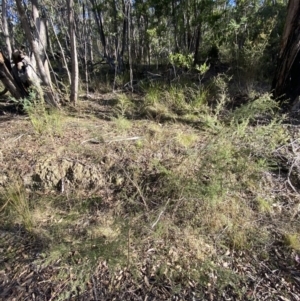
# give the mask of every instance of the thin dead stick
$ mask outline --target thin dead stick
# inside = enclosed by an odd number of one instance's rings
[[[90,138],[92,139],[85,140],[81,142],[81,145],[86,143],[89,142],[94,143],[92,144],[97,144],[104,143],[104,141],[95,139],[94,138]]]
[[[129,270],[130,260],[130,233],[131,235],[130,230],[130,220],[129,222],[128,234],[127,243],[127,267]]]
[[[144,204],[147,211],[149,211],[149,207],[148,206],[145,198],[140,188],[136,182],[132,179],[131,178],[125,169],[123,169],[124,172],[126,176],[133,185],[134,185],[138,192]]]
[[[14,142],[22,138],[25,134],[22,134],[20,135],[16,138],[13,140],[11,141]]]
[[[299,193],[298,192],[294,186],[292,184],[290,180],[290,176],[292,172],[293,168],[294,167],[296,163],[298,158],[293,162],[293,163],[290,168],[289,171],[287,179],[288,183],[295,193]]]
[[[9,202],[9,200],[0,208],[0,212],[6,207]]]
[[[138,140],[144,138],[142,137],[136,136],[134,137],[122,138],[118,138],[110,140],[105,141],[105,143],[117,142],[126,141]]]
[[[169,198],[168,201],[166,203],[164,208],[160,213],[156,221],[152,224],[151,228],[153,229],[157,224],[159,221],[162,215],[165,211],[168,204],[170,200]]]
[[[82,142],[80,143],[83,144],[89,142],[96,144],[105,143],[119,142],[126,141],[131,141],[136,140],[143,139],[143,137],[135,136],[136,137],[119,138],[108,140],[98,140],[93,138],[91,139],[85,140]]]
[[[296,139],[287,144],[285,144],[279,147],[275,150],[273,151],[275,152],[285,147],[292,145],[296,142],[299,141],[299,138]]]

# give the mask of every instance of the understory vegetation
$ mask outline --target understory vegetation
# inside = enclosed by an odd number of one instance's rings
[[[47,110],[41,103],[26,107],[28,118],[22,121],[24,131],[11,132],[16,138],[2,148],[2,158],[19,161],[17,165],[11,162],[1,195],[1,218],[6,229],[17,226],[28,239],[26,243],[40,251],[34,261],[35,265],[47,266],[59,262],[64,268],[51,279],[55,282],[68,281],[68,289],[57,296],[62,301],[75,291],[84,291],[87,283],[101,261],[114,276],[119,271],[127,271],[137,282],[143,279],[152,287],[163,281],[169,280],[171,296],[186,286],[199,298],[212,293],[220,299],[228,293],[239,299],[256,298],[258,294],[249,283],[249,275],[235,266],[237,258],[244,264],[254,258],[258,267],[262,262],[271,269],[277,269],[276,251],[286,255],[286,265],[292,265],[300,249],[299,241],[298,198],[297,156],[298,142],[294,130],[269,94],[264,92],[244,104],[236,105],[229,92],[228,76],[218,75],[207,88],[181,85],[150,84],[144,87],[144,94],[120,93],[110,94],[104,102],[105,113],[92,101],[84,101],[71,115],[61,111]],[[25,162],[16,157],[34,158],[34,172],[24,175]],[[108,290],[124,290],[123,280],[117,286],[113,275]],[[13,145],[18,139],[23,140],[16,151]],[[51,149],[51,160],[46,161]],[[17,252],[12,245],[10,252]],[[99,110],[103,115],[97,116]]]
[[[286,1],[225,1],[221,0],[151,1],[68,1],[68,12],[64,1],[28,1],[28,7],[47,15],[49,49],[40,51],[50,65],[49,79],[40,86],[32,88],[32,81],[22,82],[28,63],[18,70],[19,82],[15,76],[11,78],[24,94],[0,94],[0,300],[132,300],[136,301],[261,300],[300,300],[300,197],[300,161],[299,110],[283,111],[284,99],[275,99],[270,87],[275,72],[286,9]],[[26,3],[8,1],[7,11],[15,15],[14,33],[15,45],[24,41],[28,49],[32,46],[25,38],[19,15],[28,23],[28,37],[39,37],[32,27],[39,18],[30,16]],[[13,63],[16,67],[24,54],[22,49]],[[74,61],[78,50],[79,77]],[[78,48],[70,46],[71,35]],[[10,37],[8,26],[5,38]]]

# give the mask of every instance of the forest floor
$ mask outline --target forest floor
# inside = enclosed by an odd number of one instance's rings
[[[145,98],[138,95],[122,95],[107,93],[80,100],[78,106],[60,111],[48,111],[38,107],[25,115],[15,114],[2,107],[0,117],[0,300],[210,300],[300,300],[300,176],[300,128],[276,112],[267,96],[262,96],[255,106],[241,107],[233,112],[224,109],[206,110],[190,113],[175,101],[170,103],[171,94],[163,94],[168,100],[164,106],[153,100],[144,107]]]

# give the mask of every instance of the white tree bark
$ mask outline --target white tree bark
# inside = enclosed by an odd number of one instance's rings
[[[52,88],[51,79],[49,76],[49,72],[45,68],[43,60],[43,55],[41,58],[41,43],[38,37],[40,36],[38,32],[35,39],[32,35],[30,27],[27,21],[27,18],[21,0],[16,0],[17,9],[19,14],[21,23],[25,33],[27,39],[31,47],[32,52],[33,52],[38,72],[41,80],[44,87],[45,100],[52,106],[59,107],[58,102]],[[39,18],[38,11],[37,0],[32,0],[33,14],[33,18]],[[36,27],[41,29],[41,25],[39,28],[37,23]],[[45,47],[43,50],[45,54]],[[33,59],[32,60],[32,64],[34,64]],[[38,83],[36,83],[38,89]]]
[[[9,60],[11,59],[12,54],[12,50],[10,38],[8,27],[7,14],[7,0],[2,0],[2,17],[3,33],[5,38],[5,42],[7,50],[7,52]]]

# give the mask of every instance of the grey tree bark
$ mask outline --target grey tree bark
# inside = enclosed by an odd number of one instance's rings
[[[8,69],[5,63],[5,58],[1,51],[0,53],[0,78],[6,89],[11,93],[14,98],[19,99],[25,96],[27,96],[26,95],[23,90],[18,87],[17,83],[14,79],[12,75]]]
[[[300,77],[300,11],[300,0],[289,0],[288,9],[285,26],[282,38],[280,50],[277,67],[272,85],[272,88],[274,97],[280,100],[289,100],[289,108],[294,102],[298,102],[297,99],[300,94],[300,87],[299,83]]]
[[[74,104],[76,104],[78,96],[78,84],[79,78],[78,61],[76,45],[75,23],[74,16],[74,1],[72,0],[67,0],[67,4],[69,20],[69,33],[70,37],[71,55],[71,86],[70,101]]]
[[[46,29],[46,25],[45,20],[40,19],[38,9],[38,0],[32,0],[32,10],[34,22],[36,27],[34,37],[31,33],[31,30],[29,25],[27,19],[23,5],[21,0],[16,0],[17,9],[19,14],[21,23],[25,33],[27,39],[30,45],[32,51],[34,55],[31,59],[32,68],[36,69],[38,71],[42,84],[44,87],[44,92],[45,100],[48,104],[52,106],[59,107],[57,97],[54,92],[52,88],[51,79],[49,76],[49,71],[45,66],[43,61],[46,51],[46,41],[41,41],[48,35],[44,32]],[[39,87],[38,83],[35,83],[38,89],[39,91]]]
[[[2,0],[2,17],[3,33],[5,38],[5,42],[8,58],[11,59],[12,54],[12,50],[10,38],[8,26],[7,13],[7,0]]]
[[[107,57],[108,55],[107,51],[106,38],[103,28],[102,15],[102,13],[100,9],[95,0],[90,0],[92,5],[94,9],[93,9],[96,22],[99,31],[100,37],[100,38],[103,48],[104,56]]]
[[[62,62],[67,73],[69,83],[71,86],[71,77],[67,62],[66,58],[65,53],[61,44],[60,40],[59,40],[57,35],[55,31],[55,27],[51,18],[49,18],[49,20],[53,29],[54,36],[56,40],[58,46],[62,57]]]

